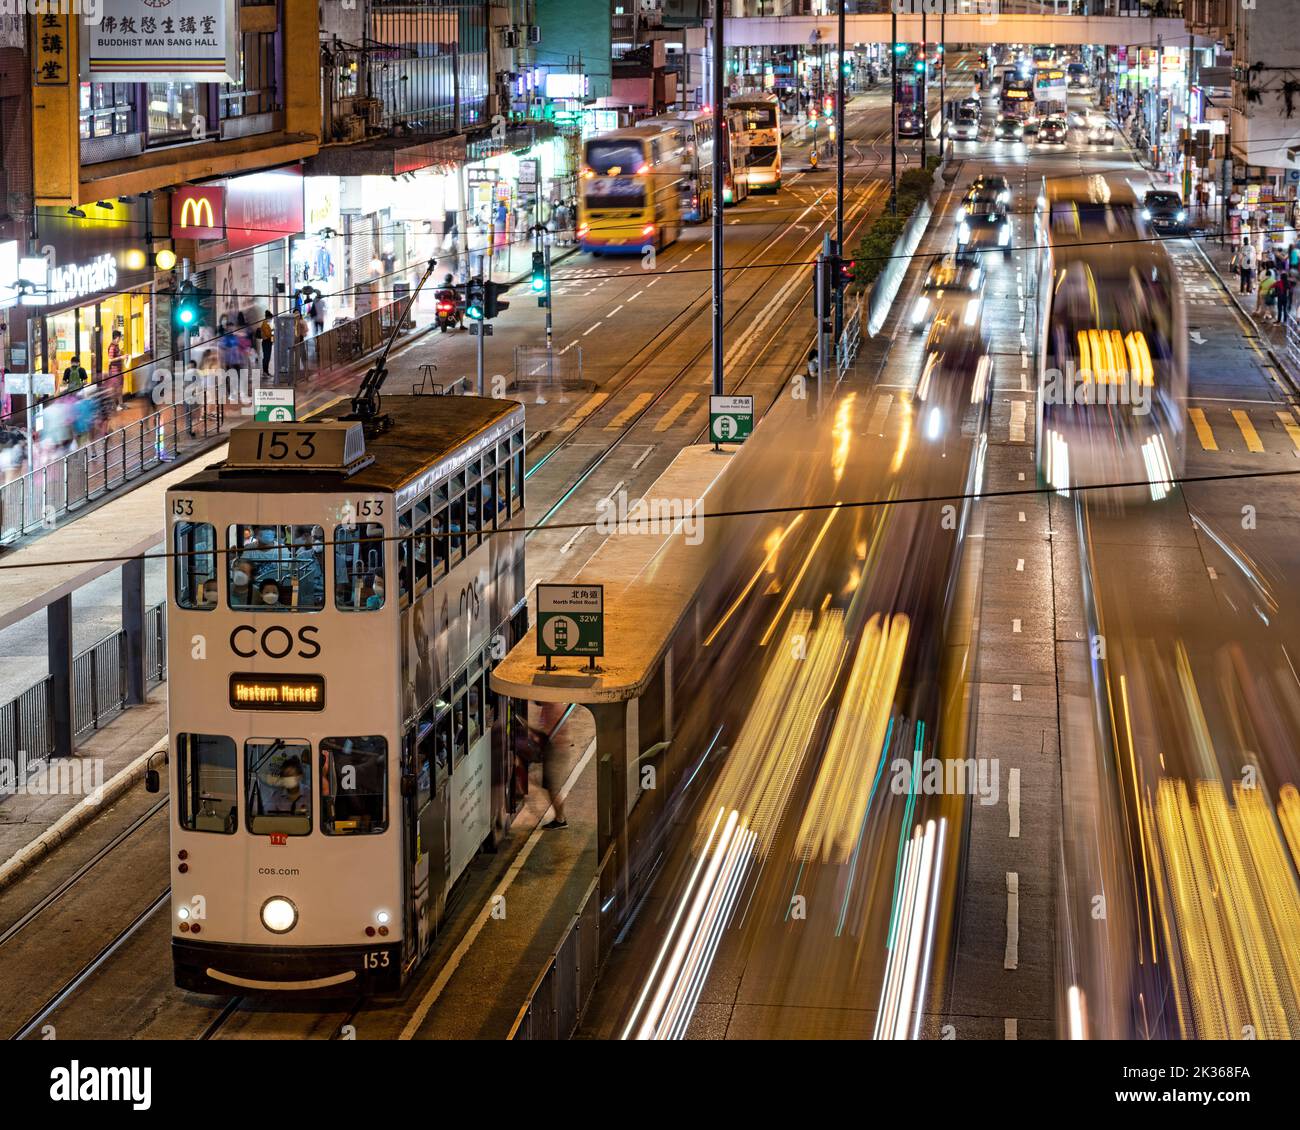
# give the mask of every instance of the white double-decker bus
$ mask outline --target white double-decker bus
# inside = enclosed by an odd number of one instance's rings
[[[738,140],[747,153],[746,180],[751,191],[776,191],[780,188],[782,176],[782,149],[779,99],[773,94],[754,93],[741,95],[728,99],[728,108],[739,113]]]

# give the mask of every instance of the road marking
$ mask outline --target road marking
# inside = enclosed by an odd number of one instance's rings
[[[560,551],[563,555],[568,552],[581,535],[585,532],[588,527],[584,526],[575,532],[571,538],[562,546]]]
[[[633,301],[642,294],[644,293],[644,288],[628,298],[627,302]]]
[[[1279,411],[1276,414],[1293,443],[1298,452],[1300,452],[1300,426],[1297,426],[1295,420],[1289,412]]]
[[[1018,1041],[1017,1019],[1013,1018],[1004,1018],[1004,1040]]]
[[[606,317],[611,318],[624,308],[624,304],[621,304],[613,310],[609,312]]]
[[[1009,838],[1020,839],[1020,768],[1010,768],[1009,775],[1008,808],[1009,812]]]
[[[599,326],[603,324],[603,320],[597,322],[581,335],[584,337],[595,331]]]
[[[653,396],[652,392],[643,392],[634,397],[627,407],[620,412],[605,426],[604,430],[611,431],[620,430],[650,402]]]
[[[1188,412],[1203,450],[1210,451],[1219,451],[1218,446],[1207,420],[1203,409],[1197,408],[1190,408]]]
[[[1012,623],[1012,629],[1013,633],[1018,634],[1022,632],[1022,620],[1019,618],[1013,618]]]
[[[656,285],[660,278],[656,278],[647,283],[647,290],[651,286]]]
[[[653,430],[657,432],[666,431],[698,399],[699,394],[695,392],[688,392],[683,394],[661,419],[656,423]]]
[[[565,433],[574,430],[587,417],[608,399],[609,394],[605,392],[598,392],[593,394],[566,420],[555,430]]]
[[[1009,431],[1009,437],[1012,442],[1026,442],[1025,428],[1026,424],[1026,401],[1016,401],[1012,403]]]
[[[560,350],[560,355],[563,355],[573,348],[578,345],[578,341],[576,339],[568,345],[564,347],[564,349]]]
[[[632,466],[632,470],[635,471],[649,456],[653,451],[656,445],[648,445],[642,455],[636,460]]]
[[[1012,684],[1012,700],[1017,702],[1022,701],[1022,685],[1018,684]]]
[[[544,832],[543,825],[555,817],[552,805],[542,816],[491,897],[486,900],[478,915],[439,973],[400,1034],[399,1039],[408,1040],[413,1038],[485,926],[491,919],[492,913],[524,867]],[[562,798],[568,794],[593,757],[597,745],[593,739],[563,785],[560,794]]]
[[[1024,559],[1017,559],[1016,570],[1018,572],[1023,572],[1025,563]]]
[[[1256,430],[1248,415],[1244,410],[1237,409],[1232,411],[1232,415],[1242,433],[1249,451],[1259,453],[1265,450]]]
[[[1025,513],[1023,510],[1018,512],[1018,521],[1022,523],[1026,521]]]
[[[891,394],[882,394],[877,400],[867,429],[869,433],[883,435],[884,424],[894,398]]]
[[[1021,471],[1018,475],[1018,481],[1025,481],[1025,474]]]
[[[1014,970],[1018,968],[1018,873],[1008,871],[1006,875],[1007,903],[1006,920],[1006,944],[1004,958],[1004,970]]]

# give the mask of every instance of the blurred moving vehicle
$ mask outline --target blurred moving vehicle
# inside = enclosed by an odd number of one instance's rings
[[[963,106],[959,108],[949,122],[948,128],[950,137],[956,140],[974,141],[979,139],[980,123],[978,112],[968,107]]]
[[[579,193],[578,240],[582,250],[598,254],[611,251],[639,253],[648,245],[661,250],[676,240],[681,228],[680,185],[685,175],[685,144],[681,128],[675,124],[667,127],[659,125],[609,131],[591,136],[585,142],[584,160],[578,183]]]
[[[995,141],[1021,141],[1024,137],[1024,124],[1017,116],[1003,114],[998,119],[994,127],[993,136]]]
[[[1170,494],[1185,468],[1187,373],[1187,328],[1182,286],[1164,244],[1144,238],[1149,232],[1134,191],[1123,181],[1096,176],[1045,178],[1035,214],[1039,315],[1039,391],[1035,437],[1037,465],[1041,482],[1064,494],[1079,486],[1116,485],[1105,493],[1126,501],[1159,501]]]
[[[1115,141],[1115,131],[1109,119],[1103,115],[1098,114],[1087,117],[1087,140],[1089,144],[1100,144],[1113,145]]]
[[[954,254],[942,258],[928,271],[922,285],[922,291],[914,303],[909,316],[909,324],[912,331],[918,333],[926,331],[937,320],[949,320],[955,312],[958,319],[966,316],[972,298],[982,301],[985,278],[984,268],[977,262],[971,264],[960,262]]]
[[[751,191],[779,191],[782,178],[782,155],[780,105],[775,94],[753,93],[729,98],[727,107],[740,115],[737,127],[740,138],[747,152],[747,181]]]
[[[1013,226],[1005,204],[995,201],[975,201],[959,210],[956,250],[956,258],[962,262],[978,261],[983,253],[1002,249],[1006,258],[1010,257]]]
[[[1157,189],[1148,191],[1143,198],[1142,219],[1148,223],[1158,235],[1187,235],[1189,231],[1187,222],[1188,214],[1178,193],[1170,190]]]
[[[973,203],[983,204],[991,202],[1009,206],[1012,198],[1012,189],[1006,176],[999,174],[980,174],[971,182],[963,199],[963,205],[968,206]]]
[[[1093,81],[1091,72],[1085,62],[1073,61],[1066,65],[1067,83],[1069,90],[1082,93],[1093,90]]]
[[[914,108],[908,107],[899,112],[897,123],[897,137],[919,138],[923,136],[924,126],[922,115]]]
[[[1040,144],[1053,144],[1066,145],[1068,138],[1068,127],[1064,118],[1058,117],[1050,117],[1043,120],[1038,133],[1038,140]]]

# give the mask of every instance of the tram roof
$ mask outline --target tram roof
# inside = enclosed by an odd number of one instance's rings
[[[383,395],[381,412],[393,420],[390,429],[366,437],[366,451],[375,461],[348,477],[330,473],[277,470],[224,472],[225,462],[211,464],[186,481],[174,485],[175,490],[265,493],[307,493],[342,489],[396,492],[442,461],[451,458],[500,425],[523,421],[523,407],[518,401],[471,396],[403,395]]]

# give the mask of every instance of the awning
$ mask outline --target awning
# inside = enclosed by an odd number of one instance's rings
[[[426,138],[410,137],[383,137],[364,142],[323,146],[318,154],[306,161],[306,175],[323,175],[346,176],[359,175],[394,176],[433,167],[457,168],[465,163],[467,142],[464,134],[451,137]]]

